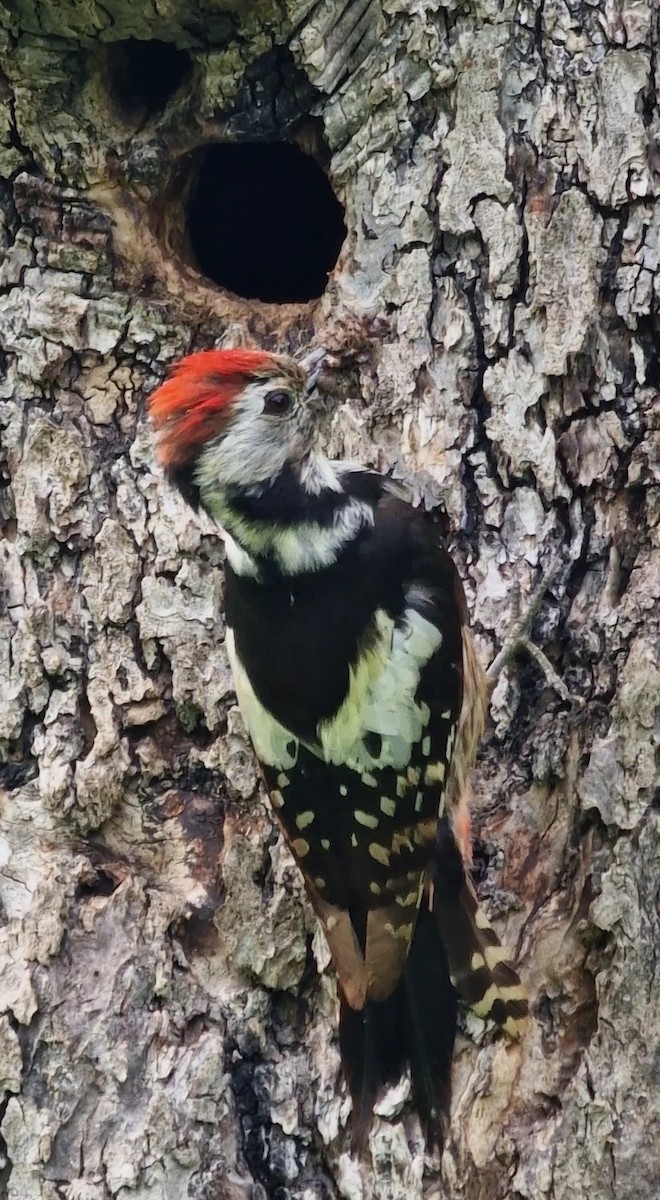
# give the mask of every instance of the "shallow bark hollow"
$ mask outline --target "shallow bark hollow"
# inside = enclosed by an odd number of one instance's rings
[[[14,0],[0,9],[2,64],[0,120],[0,501],[3,598],[0,614],[0,1194],[11,1200],[215,1197],[524,1200],[651,1200],[660,1189],[657,1077],[658,813],[657,809],[658,585],[658,201],[657,13],[651,0],[564,5],[340,3],[216,4]],[[511,621],[516,580],[525,597],[555,554],[562,564],[532,632],[581,706],[554,691],[527,657],[499,683],[475,787],[477,888],[498,932],[518,950],[535,1015],[522,1046],[505,1047],[468,1016],[456,1065],[452,1132],[442,1166],[426,1161],[404,1087],[384,1101],[365,1163],[350,1161],[335,1041],[335,988],[295,871],[259,798],[255,766],[236,711],[223,643],[219,543],[161,483],[144,417],[144,396],[184,351],[247,340],[293,353],[317,337],[338,359],[323,438],[331,453],[370,462],[412,481],[422,502],[443,507],[486,662],[494,656]],[[348,230],[326,287],[298,304],[239,298],[208,280],[189,224],[190,204],[211,145],[294,144],[326,172]]]

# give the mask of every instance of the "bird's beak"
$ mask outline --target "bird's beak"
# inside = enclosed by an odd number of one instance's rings
[[[324,366],[326,358],[326,351],[321,348],[316,348],[299,360],[299,364],[306,373],[306,379],[304,391],[305,396],[308,397],[315,389]]]

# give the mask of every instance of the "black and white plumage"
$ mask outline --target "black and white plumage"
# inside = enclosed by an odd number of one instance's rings
[[[328,461],[316,451],[304,372],[290,359],[246,350],[191,355],[151,399],[151,414],[159,435],[160,458],[190,503],[203,506],[223,528],[227,550],[225,601],[228,651],[240,707],[264,775],[272,806],[302,873],[336,965],[342,1003],[340,1046],[354,1104],[356,1142],[365,1138],[377,1090],[411,1065],[414,1098],[430,1142],[439,1139],[447,1107],[455,1021],[455,985],[482,1016],[492,1016],[514,1036],[527,1006],[506,953],[478,907],[465,865],[463,782],[484,715],[477,663],[467,638],[462,586],[432,519],[395,494],[388,480],[376,473]]]

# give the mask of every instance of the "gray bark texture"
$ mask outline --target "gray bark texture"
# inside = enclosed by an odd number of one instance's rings
[[[658,392],[660,213],[657,4],[645,0],[6,0],[0,3],[0,354],[0,564],[4,580],[0,616],[0,1195],[8,1200],[576,1200],[655,1200],[660,1194],[660,838],[657,790],[660,601]],[[337,986],[298,875],[267,810],[232,690],[223,643],[221,542],[161,480],[145,415],[145,397],[175,359],[192,349],[254,342],[279,351],[324,344],[336,357],[324,440],[329,452],[375,464],[414,484],[421,502],[443,508],[486,665],[547,567],[560,564],[531,631],[562,681],[558,685],[526,651],[500,676],[474,784],[477,888],[501,937],[517,951],[534,1012],[526,1038],[511,1046],[464,1013],[458,1043],[451,1133],[441,1161],[425,1154],[405,1081],[382,1100],[364,1161],[351,1158],[336,1039]],[[186,171],[208,141],[291,138],[325,160],[349,233],[321,300],[277,307],[225,294],[197,270],[185,235]],[[121,91],[121,41],[130,38],[168,41],[191,55],[185,78],[151,110]]]

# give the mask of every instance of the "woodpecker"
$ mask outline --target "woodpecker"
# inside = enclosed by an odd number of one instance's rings
[[[488,687],[468,629],[465,599],[457,571],[430,516],[406,501],[387,477],[359,465],[327,459],[320,450],[312,395],[318,370],[255,348],[198,352],[183,359],[149,400],[158,456],[171,483],[195,510],[203,509],[217,524],[227,547],[225,581],[226,645],[242,715],[259,762],[273,811],[303,876],[308,895],[324,930],[338,978],[340,1002],[339,1046],[353,1105],[353,1146],[364,1146],[378,1093],[410,1068],[413,1099],[429,1146],[441,1145],[447,1127],[458,992],[480,1017],[493,1019],[511,1038],[519,1035],[528,1006],[519,978],[477,901],[470,874],[469,775],[486,714]]]

